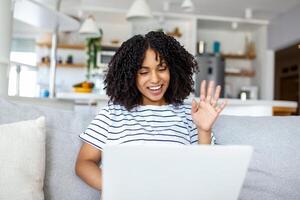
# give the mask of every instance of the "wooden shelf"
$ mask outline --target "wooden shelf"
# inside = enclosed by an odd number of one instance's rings
[[[222,57],[225,59],[247,59],[252,60],[256,58],[256,57],[254,54],[253,56],[244,54],[222,54]]]
[[[84,50],[85,49],[85,45],[83,44],[72,45],[70,44],[59,44],[58,43],[57,48],[66,49],[82,50]],[[51,44],[49,43],[43,42],[40,42],[36,43],[37,46],[42,47],[51,48]]]
[[[255,75],[255,71],[243,71],[239,72],[225,72],[225,76],[232,76],[247,77],[254,77]]]
[[[66,64],[57,64],[57,67],[61,67],[76,68],[83,68],[87,65],[84,63],[76,63],[70,64],[64,63]],[[40,67],[49,67],[50,65],[50,63],[38,63],[37,66]]]

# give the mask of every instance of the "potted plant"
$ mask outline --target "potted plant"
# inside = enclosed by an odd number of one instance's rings
[[[86,40],[87,58],[87,76],[86,74],[88,81],[91,77],[92,72],[93,74],[93,70],[99,68],[97,65],[97,53],[102,50],[101,49],[102,30],[100,29],[101,36],[96,38],[87,38]]]

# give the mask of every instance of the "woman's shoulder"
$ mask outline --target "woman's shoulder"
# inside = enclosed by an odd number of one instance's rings
[[[112,103],[113,102],[108,102],[106,105],[100,108],[100,113],[103,112],[112,113],[110,114],[118,113],[122,113],[127,112],[126,108],[124,106]]]

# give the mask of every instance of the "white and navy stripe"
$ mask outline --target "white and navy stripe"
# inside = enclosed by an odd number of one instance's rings
[[[106,144],[180,144],[184,145],[197,144],[198,138],[197,130],[191,118],[191,106],[183,104],[176,107],[173,105],[155,106],[149,105],[143,106],[139,106],[130,111],[126,110],[123,106],[111,104],[108,104],[106,107],[102,108],[96,117],[89,125],[84,133],[80,134],[80,138],[86,142],[91,144],[99,149],[103,149]]]

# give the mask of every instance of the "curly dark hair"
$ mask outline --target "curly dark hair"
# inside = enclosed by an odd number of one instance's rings
[[[154,50],[160,57],[160,60],[164,60],[169,68],[170,74],[170,83],[164,95],[165,101],[170,104],[180,105],[189,94],[194,91],[193,88],[194,82],[192,77],[194,72],[197,70],[197,63],[194,57],[188,52],[185,49],[176,39],[163,33],[164,32],[151,31],[144,36],[140,35],[136,35],[124,42],[117,51],[108,65],[108,71],[104,81],[106,93],[110,98],[110,102],[124,106],[128,111],[135,107],[142,104],[142,95],[136,85],[136,78],[138,70],[140,69],[144,59],[146,50],[150,48]]]

